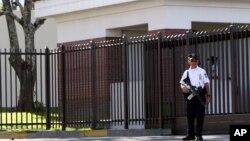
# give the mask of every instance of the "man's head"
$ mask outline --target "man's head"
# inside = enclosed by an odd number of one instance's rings
[[[198,60],[198,55],[194,53],[192,53],[188,54],[188,56],[189,60],[190,58],[193,59]]]
[[[198,59],[199,61],[198,56],[198,55],[194,53],[190,53],[188,56],[188,62],[191,67],[196,67],[198,64]]]

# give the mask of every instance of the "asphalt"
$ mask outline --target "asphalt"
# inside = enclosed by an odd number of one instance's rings
[[[185,136],[183,135],[173,135],[171,134],[171,130],[165,129],[149,129],[141,130],[143,129],[137,130],[139,129],[119,130],[110,130],[102,129],[104,130],[100,130],[78,131],[42,131],[34,132],[36,131],[22,132],[8,132],[4,131],[0,132],[0,141],[8,141],[12,140],[21,141],[27,140],[32,141],[103,141],[101,140],[108,141],[153,141],[158,140],[156,141],[161,141],[165,140],[170,141],[183,140],[181,139]],[[229,135],[223,134],[212,134],[208,135],[203,135],[204,140],[213,141],[229,141]]]

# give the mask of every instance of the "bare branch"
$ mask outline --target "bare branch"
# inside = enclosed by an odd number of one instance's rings
[[[22,15],[24,15],[24,9],[23,5],[18,1],[20,0],[14,0],[16,1],[12,3],[19,7]]]
[[[23,21],[22,18],[20,18],[15,14],[12,12],[8,11],[4,11],[4,15],[9,15],[10,16],[14,19],[20,24],[23,25]]]
[[[6,12],[1,10],[0,11],[0,16],[5,15],[6,15]]]
[[[24,5],[25,10],[29,11],[32,10],[33,6],[33,1],[31,0],[25,0]]]
[[[1,13],[0,11],[0,16],[3,15],[7,15],[11,17],[15,20],[20,24],[21,24],[22,26],[23,22],[22,18],[20,18],[15,14],[13,13],[10,1],[8,0],[2,0],[3,4],[3,9]]]
[[[43,23],[44,25],[44,23],[46,19],[44,18],[37,18],[34,23],[33,25],[34,25],[35,30],[37,30]]]

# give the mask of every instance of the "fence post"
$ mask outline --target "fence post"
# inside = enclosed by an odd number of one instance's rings
[[[61,68],[62,72],[61,74],[62,78],[61,76],[62,80],[61,79],[62,86],[62,90],[61,88],[62,92],[61,94],[62,96],[62,130],[65,130],[66,128],[66,79],[65,81],[66,77],[65,64],[65,48],[63,44],[61,47]]]
[[[187,47],[185,53],[188,53],[186,54],[190,53],[190,46],[191,44],[190,39],[192,39],[193,35],[192,31],[190,30],[186,32],[186,45]],[[194,52],[196,53],[196,46]],[[193,45],[193,42],[192,43]],[[193,52],[193,51],[192,50],[192,52]],[[185,54],[185,56],[186,56],[186,55]]]
[[[163,118],[162,112],[163,114],[163,105],[162,96],[163,98],[162,93],[162,34],[159,32],[157,36],[158,36],[158,62],[157,60],[158,64],[158,90],[159,94],[158,92],[159,96],[159,128],[163,128],[163,120],[162,116]]]
[[[128,129],[128,123],[129,125],[128,120],[129,122],[128,115],[128,91],[127,87],[128,89],[127,73],[127,62],[128,64],[127,59],[127,45],[128,43],[126,35],[123,35],[122,39],[123,45],[124,59],[123,57],[124,61],[123,67],[124,73],[123,72],[124,84],[124,129]]]
[[[231,84],[232,88],[231,86],[232,94],[232,113],[234,114],[238,112],[238,90],[237,92],[238,87],[237,74],[238,74],[237,69],[237,67],[235,67],[237,63],[237,59],[238,57],[236,51],[237,53],[236,49],[236,45],[237,47],[234,35],[236,34],[236,26],[234,25],[230,25],[230,39],[231,55],[231,63],[232,61],[231,68]]]
[[[46,87],[46,106],[47,110],[45,111],[47,111],[46,118],[46,128],[47,130],[51,128],[51,124],[50,111],[51,106],[50,105],[50,51],[48,47],[46,47],[45,52],[45,71]]]
[[[92,69],[91,74],[92,90],[92,129],[95,129],[97,126],[96,107],[96,99],[97,101],[96,96],[96,45],[94,41],[91,41],[91,58],[92,56],[91,61],[91,71]]]

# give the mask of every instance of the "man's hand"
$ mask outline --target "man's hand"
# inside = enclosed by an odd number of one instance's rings
[[[189,93],[189,89],[185,86],[183,85],[181,88],[182,92],[185,93]]]
[[[206,94],[205,96],[206,100],[206,105],[208,105],[211,101],[211,95],[210,94]]]

